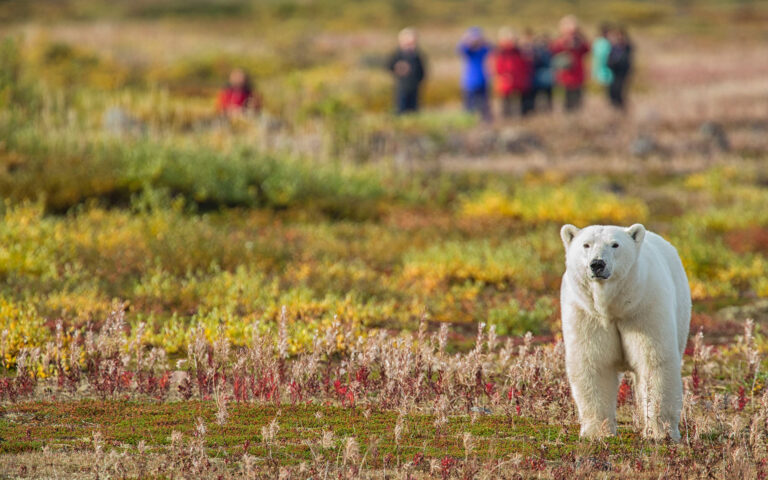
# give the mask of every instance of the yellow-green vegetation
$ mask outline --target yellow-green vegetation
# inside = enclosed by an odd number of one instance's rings
[[[349,437],[359,443],[358,461],[368,452],[367,468],[392,468],[415,460],[419,469],[426,469],[430,458],[462,458],[466,453],[464,435],[471,434],[470,455],[497,460],[507,457],[507,452],[514,450],[525,456],[541,455],[541,460],[552,461],[573,453],[606,456],[625,454],[643,446],[641,440],[629,431],[601,446],[578,441],[578,431],[565,425],[559,428],[523,418],[510,418],[499,415],[484,415],[471,422],[469,417],[452,418],[438,433],[434,432],[434,416],[416,414],[399,418],[396,412],[384,411],[366,412],[319,406],[276,406],[233,405],[228,426],[215,425],[215,408],[209,403],[193,401],[180,403],[150,404],[138,402],[103,401],[83,401],[70,403],[42,403],[7,407],[0,411],[0,436],[17,439],[1,446],[6,467],[15,467],[25,459],[24,454],[38,450],[53,438],[60,449],[91,450],[95,443],[120,444],[125,451],[135,455],[140,441],[151,457],[162,453],[177,454],[187,448],[186,441],[196,436],[198,425],[206,424],[203,440],[206,455],[230,457],[233,461],[245,455],[260,458],[274,457],[275,464],[294,467],[319,455],[331,458],[344,449]],[[268,428],[273,421],[277,427],[274,438],[264,438],[262,427]],[[393,438],[391,426],[402,423],[402,438]],[[665,445],[648,448],[661,458],[668,449]],[[180,435],[174,439],[167,431],[170,424]],[[258,467],[264,471],[274,467],[268,462]],[[156,417],[164,418],[162,425],[152,421]],[[93,425],[99,425],[97,436],[93,436]],[[66,471],[71,470],[64,465],[58,465]]]
[[[235,209],[202,213],[185,200],[144,192],[125,210],[91,204],[79,207],[64,215],[47,215],[42,202],[6,203],[0,223],[0,262],[3,327],[10,331],[11,357],[20,347],[38,345],[51,337],[55,318],[77,328],[100,321],[116,302],[128,302],[130,320],[148,322],[152,342],[174,353],[187,344],[191,328],[200,323],[213,332],[222,324],[234,342],[241,344],[254,320],[272,325],[284,304],[290,313],[294,348],[308,345],[316,329],[329,325],[335,316],[358,327],[413,328],[422,314],[439,321],[471,325],[479,321],[498,324],[501,332],[512,334],[555,332],[557,319],[556,300],[564,255],[556,228],[569,217],[558,217],[567,201],[553,204],[550,212],[543,200],[522,215],[499,215],[495,204],[482,211],[489,194],[480,192],[478,200],[450,202],[442,208],[423,209],[386,194],[386,200],[372,200],[379,215],[364,220],[333,220],[319,212],[308,216],[295,208],[280,212],[258,209]],[[768,229],[764,206],[768,201],[768,191],[757,184],[754,174],[718,168],[649,186],[633,181],[626,194],[603,193],[600,180],[565,182],[557,185],[558,197],[578,197],[583,207],[576,223],[628,223],[635,217],[666,236],[678,247],[690,277],[694,300],[737,304],[746,296],[768,297],[766,250],[745,227]],[[686,214],[669,216],[653,210],[641,197],[672,191]],[[721,186],[703,193],[700,184],[706,176],[717,180]],[[509,179],[510,188],[526,192],[527,182]],[[589,209],[589,199],[611,205],[611,209]],[[556,188],[536,181],[533,193]],[[616,212],[640,212],[635,216],[613,217]]]
[[[0,398],[11,402],[0,406],[0,468],[23,477],[44,478],[53,475],[123,476],[130,478],[301,478],[326,472],[353,478],[378,478],[398,471],[420,478],[507,478],[516,476],[556,478],[575,471],[589,479],[607,472],[636,478],[726,476],[737,466],[754,478],[764,471],[767,406],[766,375],[753,321],[747,321],[737,341],[719,350],[705,344],[702,333],[695,335],[685,357],[684,380],[686,387],[681,444],[646,440],[636,427],[642,414],[632,399],[632,381],[623,380],[617,396],[619,435],[597,441],[577,438],[577,419],[564,370],[563,342],[536,345],[529,333],[516,345],[511,338],[501,343],[494,327],[479,326],[474,346],[464,353],[447,351],[449,329],[445,323],[432,335],[423,321],[417,333],[394,336],[383,334],[362,338],[335,326],[326,336],[315,338],[312,351],[289,354],[284,314],[277,335],[254,333],[245,347],[235,348],[222,336],[211,342],[200,328],[189,345],[188,355],[172,374],[163,351],[126,335],[122,311],[112,313],[98,333],[90,331],[84,340],[66,342],[63,332],[43,349],[26,350],[19,359],[15,377],[0,377]],[[18,401],[33,396],[36,402]]]
[[[580,184],[571,184],[567,190],[560,185],[535,182],[530,182],[515,189],[513,195],[506,195],[500,192],[488,191],[483,192],[475,198],[466,201],[462,207],[463,213],[469,216],[495,216],[516,218],[528,223],[549,222],[588,224],[598,218],[613,224],[625,224],[632,221],[641,222],[646,221],[648,214],[647,206],[641,201],[626,197],[621,198],[609,191],[594,188],[594,184],[587,182]]]
[[[765,30],[766,4],[751,1],[705,0],[659,4],[642,0],[454,1],[139,0],[130,2],[0,0],[0,440],[0,477],[231,478],[687,478],[767,478],[765,326],[768,297],[768,126],[764,107],[766,59],[759,37]],[[688,274],[694,302],[693,340],[684,357],[683,445],[647,442],[633,424],[631,383],[624,382],[619,393],[620,436],[603,442],[579,441],[559,340],[559,290],[564,254],[558,231],[562,223],[627,225],[639,221],[677,246]],[[460,111],[459,62],[453,50],[464,28],[476,23],[493,32],[503,25],[553,34],[560,14],[578,13],[590,37],[601,19],[627,23],[638,50],[629,112],[613,113],[591,85],[583,112],[571,116],[556,112],[486,124]],[[421,114],[393,117],[391,77],[382,67],[399,28],[415,24],[429,62]],[[229,116],[215,112],[215,94],[233,67],[245,67],[264,100],[263,112]]]
[[[185,101],[163,89],[132,87],[97,89],[87,69],[102,57],[42,38],[31,41],[7,38],[2,42],[0,182],[5,199],[0,220],[0,324],[8,333],[3,343],[6,366],[11,367],[20,348],[40,346],[53,338],[56,320],[63,320],[66,332],[74,332],[99,323],[116,304],[126,304],[131,324],[146,322],[145,339],[173,354],[181,354],[197,324],[213,335],[222,330],[237,345],[249,338],[255,321],[272,330],[282,306],[288,307],[292,352],[308,347],[313,337],[337,319],[361,334],[372,328],[413,329],[420,318],[468,326],[487,321],[504,334],[550,334],[557,331],[557,295],[563,255],[557,231],[561,223],[645,223],[677,244],[690,277],[693,295],[702,313],[713,313],[710,306],[742,303],[746,297],[767,297],[766,252],[760,236],[768,227],[768,192],[759,162],[738,160],[739,166],[720,166],[676,175],[652,170],[639,174],[574,176],[552,170],[524,175],[434,171],[430,161],[447,150],[472,154],[480,126],[464,114],[434,112],[403,119],[351,109],[354,102],[318,90],[317,103],[302,95],[304,114],[219,119],[193,95]],[[103,117],[116,104],[122,109],[116,132]],[[569,135],[593,135],[601,126],[589,124]],[[387,156],[414,156],[405,170]],[[312,72],[300,77],[311,84]]]

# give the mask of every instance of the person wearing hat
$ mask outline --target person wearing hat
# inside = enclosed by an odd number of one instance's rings
[[[479,27],[472,27],[464,35],[457,49],[464,61],[463,71],[461,81],[465,109],[470,112],[479,113],[486,122],[491,120],[491,115],[488,94],[488,82],[485,63],[488,56],[492,50],[492,46],[488,43]]]

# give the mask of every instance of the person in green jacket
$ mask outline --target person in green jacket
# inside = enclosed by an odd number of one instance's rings
[[[600,25],[600,34],[594,41],[592,45],[592,76],[599,84],[607,89],[611,85],[613,77],[611,69],[608,66],[608,60],[612,46],[608,37],[613,27],[606,23]]]

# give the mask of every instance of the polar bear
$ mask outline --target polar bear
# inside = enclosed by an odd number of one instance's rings
[[[567,374],[579,415],[581,436],[592,438],[616,433],[616,401],[621,372],[630,371],[634,376],[635,397],[643,423],[643,435],[660,440],[667,435],[677,442],[681,437],[678,429],[683,397],[681,370],[682,357],[687,341],[692,306],[688,280],[677,250],[659,235],[648,231],[639,223],[627,228],[595,225],[580,229],[572,225],[564,225],[560,232],[566,251],[566,267],[561,286],[561,310]]]

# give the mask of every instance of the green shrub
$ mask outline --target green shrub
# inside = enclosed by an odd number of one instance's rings
[[[44,198],[49,209],[64,210],[90,198],[117,201],[127,200],[131,194],[147,188],[164,189],[175,195],[181,195],[190,202],[205,206],[240,206],[277,208],[306,207],[337,217],[355,217],[376,215],[378,200],[384,193],[376,171],[359,169],[349,171],[339,166],[262,154],[249,148],[238,147],[226,152],[143,139],[133,141],[96,136],[85,141],[73,133],[64,132],[44,134],[34,127],[25,128],[11,121],[0,122],[0,130],[7,138],[6,155],[0,156],[0,186],[6,197],[16,200]]]
[[[250,3],[239,0],[205,0],[173,0],[160,2],[134,2],[137,4],[128,10],[129,15],[141,18],[176,17],[188,17],[201,18],[222,17],[226,18],[247,15],[251,12]]]
[[[24,64],[21,54],[19,38],[5,37],[0,40],[0,110],[15,109],[31,110],[40,107],[40,98],[36,83],[28,81],[24,73]]]
[[[427,249],[419,251],[415,250],[405,256],[404,277],[414,279],[418,279],[428,286],[443,283],[463,283],[467,281],[474,281],[489,285],[497,285],[502,287],[508,284],[535,290],[544,288],[551,269],[548,263],[551,256],[550,252],[559,251],[558,238],[555,234],[544,236],[539,231],[494,245],[486,240],[452,241],[434,244]]]
[[[532,309],[528,310],[521,307],[518,301],[512,300],[505,306],[497,307],[488,311],[488,325],[495,325],[498,334],[519,336],[529,332],[537,334],[550,329],[549,320],[555,311],[555,306],[553,300],[547,297],[540,297],[536,302]]]

